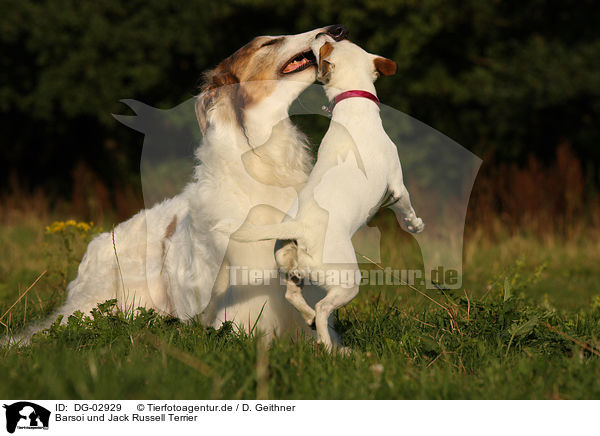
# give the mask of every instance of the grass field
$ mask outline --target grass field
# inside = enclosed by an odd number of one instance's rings
[[[406,287],[365,287],[350,305],[339,311],[336,322],[344,343],[355,351],[347,356],[329,355],[306,338],[278,338],[267,350],[256,336],[237,332],[235,326],[225,325],[217,331],[145,311],[134,317],[126,313],[115,313],[109,301],[90,314],[71,317],[67,325],[54,325],[48,335],[36,337],[32,346],[0,350],[0,398],[136,399],[140,398],[347,399],[600,399],[600,237],[597,231],[580,230],[561,238],[497,232],[493,235],[477,230],[466,233],[463,290],[449,292],[427,291],[436,304]],[[51,223],[28,214],[0,227],[0,321],[16,329],[41,316],[63,301],[65,285],[73,277],[87,242],[99,229],[74,222],[47,228]],[[418,248],[410,236],[401,233],[385,239],[382,246],[383,263],[396,269],[419,266]],[[15,306],[11,307],[44,270],[45,274]]]

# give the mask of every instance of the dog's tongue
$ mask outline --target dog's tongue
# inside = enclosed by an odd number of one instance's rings
[[[308,58],[304,58],[298,61],[294,61],[290,63],[284,68],[283,73],[288,73],[294,71],[309,62]]]

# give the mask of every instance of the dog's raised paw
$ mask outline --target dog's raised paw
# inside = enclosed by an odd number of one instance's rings
[[[425,225],[422,219],[418,217],[415,217],[415,218],[411,220],[411,223],[407,225],[408,232],[415,233],[415,234],[420,233],[424,230],[425,226]]]

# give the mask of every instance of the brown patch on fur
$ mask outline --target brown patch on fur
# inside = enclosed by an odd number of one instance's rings
[[[397,70],[397,64],[393,61],[389,59],[381,57],[374,58],[374,63],[376,71],[381,75],[385,76],[389,76],[395,74]]]
[[[164,268],[168,251],[167,241],[173,236],[176,230],[177,226],[177,215],[174,215],[171,221],[167,227],[162,242],[161,240],[162,260],[162,264],[160,273],[162,276]],[[169,289],[168,288],[166,293],[167,297],[167,313],[173,313],[174,307]]]
[[[327,41],[319,50],[319,57],[318,68],[319,78],[326,78],[330,73],[330,69],[331,65],[326,59],[330,56],[333,51],[333,45]]]
[[[277,80],[280,60],[278,56],[272,55],[284,38],[277,39],[275,43],[269,44],[273,39],[265,37],[258,37],[238,50],[232,55],[221,62],[216,68],[205,73],[200,95],[197,98],[195,108],[198,121],[204,135],[208,127],[207,113],[220,99],[224,98],[228,99],[235,113],[237,121],[240,126],[244,126],[244,109],[260,101],[272,92],[275,83],[263,81]]]
[[[222,97],[222,93],[232,90],[226,85],[232,85],[239,83],[239,79],[232,72],[229,66],[228,58],[220,64],[214,69],[209,71],[204,74],[204,83],[201,89],[201,93],[196,97],[195,110],[197,118],[202,134],[205,134],[208,127],[207,113],[210,108],[215,104],[218,99]]]
[[[175,215],[174,214],[173,218],[167,227],[165,233],[164,237],[165,239],[169,239],[172,237],[176,230],[177,226],[177,216]]]

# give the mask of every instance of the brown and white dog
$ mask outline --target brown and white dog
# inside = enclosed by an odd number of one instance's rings
[[[69,315],[78,310],[87,313],[100,302],[116,298],[122,308],[148,307],[184,320],[201,315],[204,324],[219,327],[225,319],[249,330],[253,325],[266,332],[279,334],[300,328],[309,331],[293,307],[285,300],[282,288],[278,283],[250,286],[232,284],[230,272],[242,269],[276,270],[273,240],[250,243],[230,242],[228,235],[210,230],[225,221],[277,224],[295,200],[306,180],[312,164],[305,137],[288,119],[288,107],[316,79],[315,59],[310,47],[317,35],[325,32],[337,40],[345,39],[347,32],[343,26],[333,25],[294,35],[257,37],[207,73],[196,103],[196,114],[204,137],[196,155],[201,164],[197,166],[194,179],[182,193],[139,213],[110,232],[101,234],[90,243],[74,280],[69,284],[67,302],[44,322],[31,326],[13,340],[26,342],[34,332],[50,325],[58,315]]]

